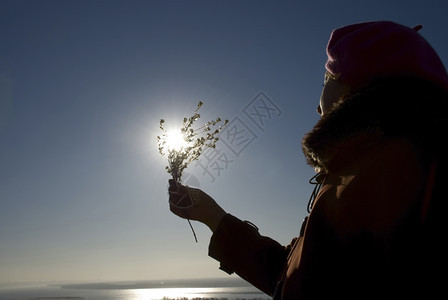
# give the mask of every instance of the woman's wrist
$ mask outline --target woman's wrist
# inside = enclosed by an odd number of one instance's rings
[[[221,208],[217,210],[208,218],[206,225],[209,227],[212,232],[215,232],[225,215],[227,215],[226,211],[225,211]]]

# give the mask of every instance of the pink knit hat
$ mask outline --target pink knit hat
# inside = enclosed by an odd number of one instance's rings
[[[388,21],[380,21],[355,24],[336,29],[332,33],[327,48],[328,60],[326,64],[326,70],[356,90],[365,87],[373,80],[380,77],[412,77],[425,79],[437,84],[448,92],[448,74],[442,62],[436,52],[430,45],[418,32],[422,27],[418,26],[411,28]]]

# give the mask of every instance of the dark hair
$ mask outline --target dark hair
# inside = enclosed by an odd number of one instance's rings
[[[341,106],[350,101],[351,105],[359,106],[359,114],[356,118],[356,122],[365,123],[367,127],[379,129],[387,137],[400,136],[404,136],[417,139],[439,138],[448,133],[447,129],[448,117],[448,93],[431,82],[425,80],[413,78],[382,78],[373,82],[366,88],[350,94],[341,101]]]

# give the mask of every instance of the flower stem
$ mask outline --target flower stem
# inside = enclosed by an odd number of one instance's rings
[[[198,243],[197,237],[192,225],[189,219],[187,219],[188,222],[193,233],[196,243]]]

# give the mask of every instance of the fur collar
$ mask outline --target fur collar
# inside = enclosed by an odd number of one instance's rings
[[[364,109],[357,102],[348,99],[337,104],[333,110],[321,118],[309,133],[304,136],[302,143],[302,148],[308,163],[318,171],[322,171],[328,173],[338,169],[377,145],[384,135],[378,127],[377,122],[373,116],[374,112],[370,110],[371,116],[366,118]]]

